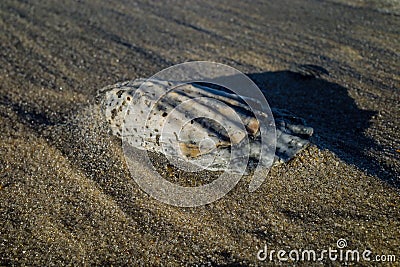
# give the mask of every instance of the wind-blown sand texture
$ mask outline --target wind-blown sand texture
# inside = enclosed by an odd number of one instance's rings
[[[305,0],[261,1],[115,1],[28,1],[1,0],[0,12],[0,265],[129,265],[150,264],[192,265],[199,264],[247,266],[258,264],[256,252],[266,244],[272,249],[325,249],[336,246],[338,238],[346,238],[349,248],[370,249],[376,254],[395,254],[400,261],[400,122],[400,57],[398,1],[327,1]],[[248,180],[244,179],[224,198],[208,205],[196,208],[178,208],[160,203],[141,191],[128,172],[119,139],[112,136],[97,115],[93,103],[97,90],[117,82],[150,76],[166,67],[189,60],[208,60],[227,64],[249,75],[263,91],[272,107],[283,108],[304,119],[314,130],[312,144],[293,160],[271,170],[262,186],[252,194],[248,192]],[[161,159],[155,158],[156,168],[172,181],[193,186],[215,179],[210,173],[201,173],[194,177],[182,177]]]

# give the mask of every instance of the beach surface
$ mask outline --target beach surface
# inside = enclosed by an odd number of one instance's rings
[[[80,266],[129,265],[167,265],[242,266],[280,263],[275,255],[260,262],[256,253],[267,246],[269,251],[337,248],[338,239],[346,239],[348,249],[371,250],[371,261],[378,255],[395,255],[397,265],[400,258],[400,1],[285,0],[279,1],[54,1],[49,0],[29,1],[1,0],[0,8],[0,265]],[[292,161],[271,169],[261,187],[251,194],[248,190],[249,179],[242,179],[234,189],[218,201],[197,208],[181,208],[161,203],[142,191],[131,176],[125,161],[120,139],[113,136],[99,115],[95,99],[98,90],[116,82],[149,77],[166,67],[192,60],[212,61],[227,64],[247,74],[260,88],[272,107],[283,108],[303,118],[314,130],[313,143]],[[195,186],[211,179],[212,173],[202,173],[188,179],[172,173],[162,159],[153,155],[157,168],[172,180]],[[321,261],[328,265],[340,265],[344,263],[326,258]],[[298,265],[309,266],[310,262],[299,260]],[[371,265],[368,261],[360,259],[360,265]]]

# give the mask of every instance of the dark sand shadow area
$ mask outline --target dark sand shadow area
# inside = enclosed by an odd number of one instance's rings
[[[308,125],[314,128],[314,133],[313,142],[322,149],[327,149],[335,153],[348,164],[352,164],[369,174],[378,176],[380,179],[397,188],[399,187],[399,182],[396,178],[396,172],[389,167],[384,166],[368,155],[368,149],[379,150],[383,148],[372,139],[365,135],[364,131],[370,127],[372,117],[378,114],[375,111],[363,110],[358,107],[355,102],[349,95],[347,89],[339,84],[335,84],[325,80],[317,74],[305,74],[289,70],[283,71],[256,73],[248,74],[251,79],[258,85],[265,95],[271,107],[275,107],[289,110],[296,115],[305,119]],[[316,66],[310,66],[318,70],[322,68]]]

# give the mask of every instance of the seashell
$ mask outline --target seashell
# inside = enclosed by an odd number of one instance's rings
[[[257,107],[258,101],[254,99],[245,98],[227,91],[222,88],[216,88],[200,83],[182,84],[170,81],[150,80],[138,79],[108,86],[98,91],[104,116],[109,123],[113,134],[121,138],[125,138],[129,145],[141,150],[146,150],[161,153],[168,157],[176,158],[193,163],[208,170],[217,171],[225,170],[230,161],[247,156],[256,163],[259,158],[261,149],[260,124],[255,115],[262,116],[268,116],[259,110],[251,110],[246,103],[250,101]],[[307,127],[304,121],[287,111],[278,109],[272,109],[275,121],[276,131],[276,147],[274,163],[279,164],[290,160],[309,143],[309,139],[313,132],[312,127]],[[236,155],[231,156],[232,146],[236,146]]]

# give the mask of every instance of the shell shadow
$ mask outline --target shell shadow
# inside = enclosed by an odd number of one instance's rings
[[[394,187],[399,188],[400,184],[396,177],[396,171],[389,166],[384,166],[366,152],[371,149],[378,151],[384,148],[363,133],[371,126],[371,118],[378,112],[358,108],[355,102],[348,94],[348,90],[341,85],[329,82],[319,76],[328,74],[325,70],[318,66],[304,65],[302,69],[268,72],[247,74],[260,88],[272,107],[286,109],[305,119],[308,126],[314,127],[314,136],[313,141],[319,148],[328,149],[333,152],[345,162],[356,166],[370,175],[374,175]]]

